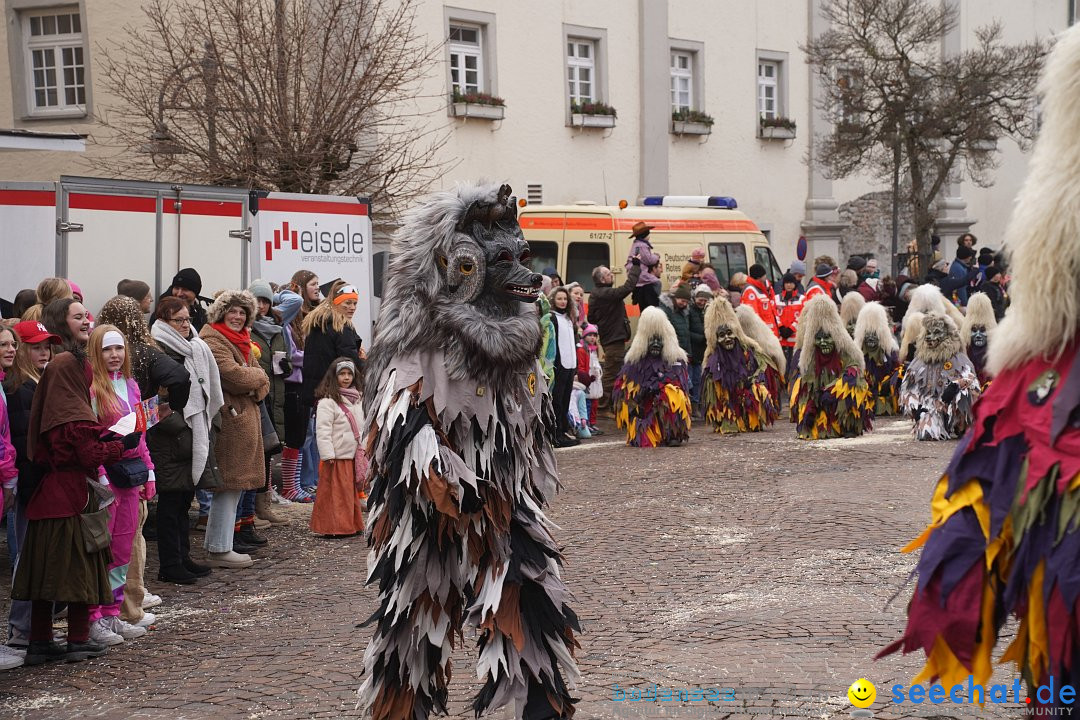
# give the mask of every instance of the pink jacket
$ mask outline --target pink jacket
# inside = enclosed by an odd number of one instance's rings
[[[10,428],[6,397],[6,393],[0,392],[0,430],[0,485],[7,489],[13,489],[16,485],[18,474],[16,466],[16,452],[10,437]],[[0,379],[2,379],[2,373],[0,373]]]
[[[114,417],[102,421],[103,427],[109,427],[125,415],[134,410],[142,402],[137,382],[132,378],[128,378],[126,382],[127,392],[127,398],[120,397],[121,401],[126,405],[126,409],[122,407],[121,412]],[[147,447],[144,432],[137,447],[123,452],[122,458],[140,457],[151,472],[151,482],[153,482],[153,475],[154,465]],[[106,476],[104,467],[99,467],[99,477]],[[152,491],[150,497],[154,496]]]

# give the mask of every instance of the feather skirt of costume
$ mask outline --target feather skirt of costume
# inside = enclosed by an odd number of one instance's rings
[[[959,438],[973,422],[973,407],[980,394],[980,387],[973,366],[964,353],[960,352],[942,363],[928,363],[918,358],[909,363],[903,379],[900,395],[901,411],[914,420],[913,435],[920,440],[945,440]],[[960,388],[951,402],[944,402],[943,395],[949,385],[955,382]]]
[[[730,350],[717,346],[703,367],[702,401],[705,409],[705,419],[712,424],[714,432],[722,433],[759,432],[774,423],[778,413],[777,405],[769,391],[765,372],[759,355],[747,350],[736,340],[736,346]]]
[[[793,352],[791,360],[788,362],[787,385],[789,408],[789,421],[792,423],[798,423],[800,419],[798,413],[797,395],[800,375],[799,364],[802,350],[797,348]]]
[[[867,382],[873,398],[875,417],[893,416],[899,413],[899,399],[900,379],[898,353],[894,352],[889,354],[879,347],[871,353],[864,353],[865,371]]]
[[[1061,358],[1052,363],[1039,358],[1000,373],[977,406],[973,425],[961,441],[933,495],[930,525],[904,551],[923,547],[917,568],[918,583],[907,609],[908,619],[903,637],[883,650],[878,657],[900,650],[906,653],[921,649],[927,655],[924,667],[912,683],[938,680],[946,687],[972,680],[986,686],[992,675],[992,652],[1007,616],[1013,613],[1021,622],[1013,640],[998,662],[1015,661],[1035,703],[1035,688],[1053,677],[1057,687],[1080,684],[1080,422],[1080,354],[1075,340]]]
[[[779,417],[779,407],[781,400],[781,394],[784,384],[784,379],[775,361],[763,352],[757,354],[757,361],[764,373],[765,382],[771,401],[767,407],[771,416],[767,424],[771,425]]]
[[[574,709],[570,691],[579,677],[573,655],[580,623],[569,605],[570,595],[560,576],[561,556],[542,508],[558,490],[557,470],[547,430],[555,421],[540,366],[514,377],[506,389],[485,388],[473,380],[449,378],[442,350],[395,358],[383,375],[373,406],[375,414],[365,443],[370,460],[368,583],[378,584],[379,606],[367,623],[376,627],[364,657],[365,680],[359,691],[360,704],[377,720],[425,720],[432,713],[446,714],[451,653],[464,621],[479,629],[477,677],[485,682],[472,704],[476,714],[514,702],[518,718],[571,718]]]
[[[797,414],[797,436],[801,439],[819,439],[858,436],[872,429],[873,401],[863,370],[859,368],[855,361],[849,362],[837,351],[824,356],[815,348],[805,349],[815,353],[813,372],[800,376],[795,382],[792,389],[793,405]]]
[[[686,389],[689,385],[687,368],[684,364],[669,365],[661,358],[646,356],[637,362],[625,364],[616,378],[613,390],[612,401],[618,427],[627,431],[627,445],[638,447],[655,447],[668,443],[681,442],[688,439],[691,423],[690,412],[691,408]]]

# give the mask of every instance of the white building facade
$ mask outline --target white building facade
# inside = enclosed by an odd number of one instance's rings
[[[492,0],[424,0],[418,26],[433,42],[445,42],[444,67],[430,75],[417,102],[448,124],[449,140],[442,151],[454,166],[442,183],[479,178],[509,182],[518,194],[543,203],[636,201],[647,195],[729,195],[768,234],[781,264],[792,260],[799,235],[810,239],[810,254],[841,256],[841,205],[883,188],[863,177],[830,182],[808,161],[813,135],[829,131],[828,121],[814,107],[815,83],[798,45],[826,30],[817,0],[545,0],[533,4]],[[95,45],[139,18],[140,3],[123,0],[81,0],[67,4],[46,0],[3,0],[6,31],[0,34],[0,57],[8,66],[0,74],[0,128],[101,133],[93,124],[92,115],[107,110],[111,99],[95,81]],[[966,183],[948,188],[940,230],[946,241],[970,227],[984,245],[999,247],[1012,202],[1026,172],[1026,157],[1011,141],[1002,141],[994,186],[985,189]],[[961,19],[957,31],[943,43],[943,52],[956,52],[971,43],[977,28],[999,19],[1010,43],[1049,37],[1066,28],[1076,15],[1076,0],[942,0],[956,5]],[[0,181],[54,180],[61,174],[95,174],[96,145],[79,161],[58,153],[26,152],[0,159]],[[455,93],[486,93],[504,99],[502,110],[453,103]],[[714,119],[707,135],[692,124],[673,124],[673,112],[703,112]],[[587,103],[614,107],[615,118],[574,113]],[[794,128],[762,129],[761,118],[793,120]],[[846,249],[866,250],[859,247],[860,238],[849,238]]]

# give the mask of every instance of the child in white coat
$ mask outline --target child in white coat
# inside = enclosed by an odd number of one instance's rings
[[[309,524],[313,532],[333,537],[351,536],[364,531],[361,496],[366,490],[368,464],[360,434],[364,423],[358,369],[352,360],[342,357],[333,362],[315,392],[317,401],[315,432],[320,457],[319,474],[319,487]]]

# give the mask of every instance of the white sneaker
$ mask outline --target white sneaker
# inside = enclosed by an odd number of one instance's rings
[[[26,652],[24,649],[20,649],[4,645],[0,645],[0,670],[7,670],[23,666]]]
[[[143,616],[138,622],[133,625],[143,628],[148,628],[155,623],[157,619],[156,615],[146,612]]]
[[[89,638],[92,642],[106,646],[114,646],[123,643],[124,637],[113,631],[114,618],[110,616],[102,617],[92,623],[90,627]]]
[[[129,624],[118,617],[114,618],[113,629],[115,633],[122,637],[123,640],[133,640],[147,635],[147,628]]]
[[[276,489],[277,488],[271,488],[271,502],[275,504],[288,505],[293,503],[289,500],[280,495]]]
[[[144,598],[140,607],[144,610],[152,608],[161,605],[163,601],[161,597],[152,593],[148,592],[144,594]]]

